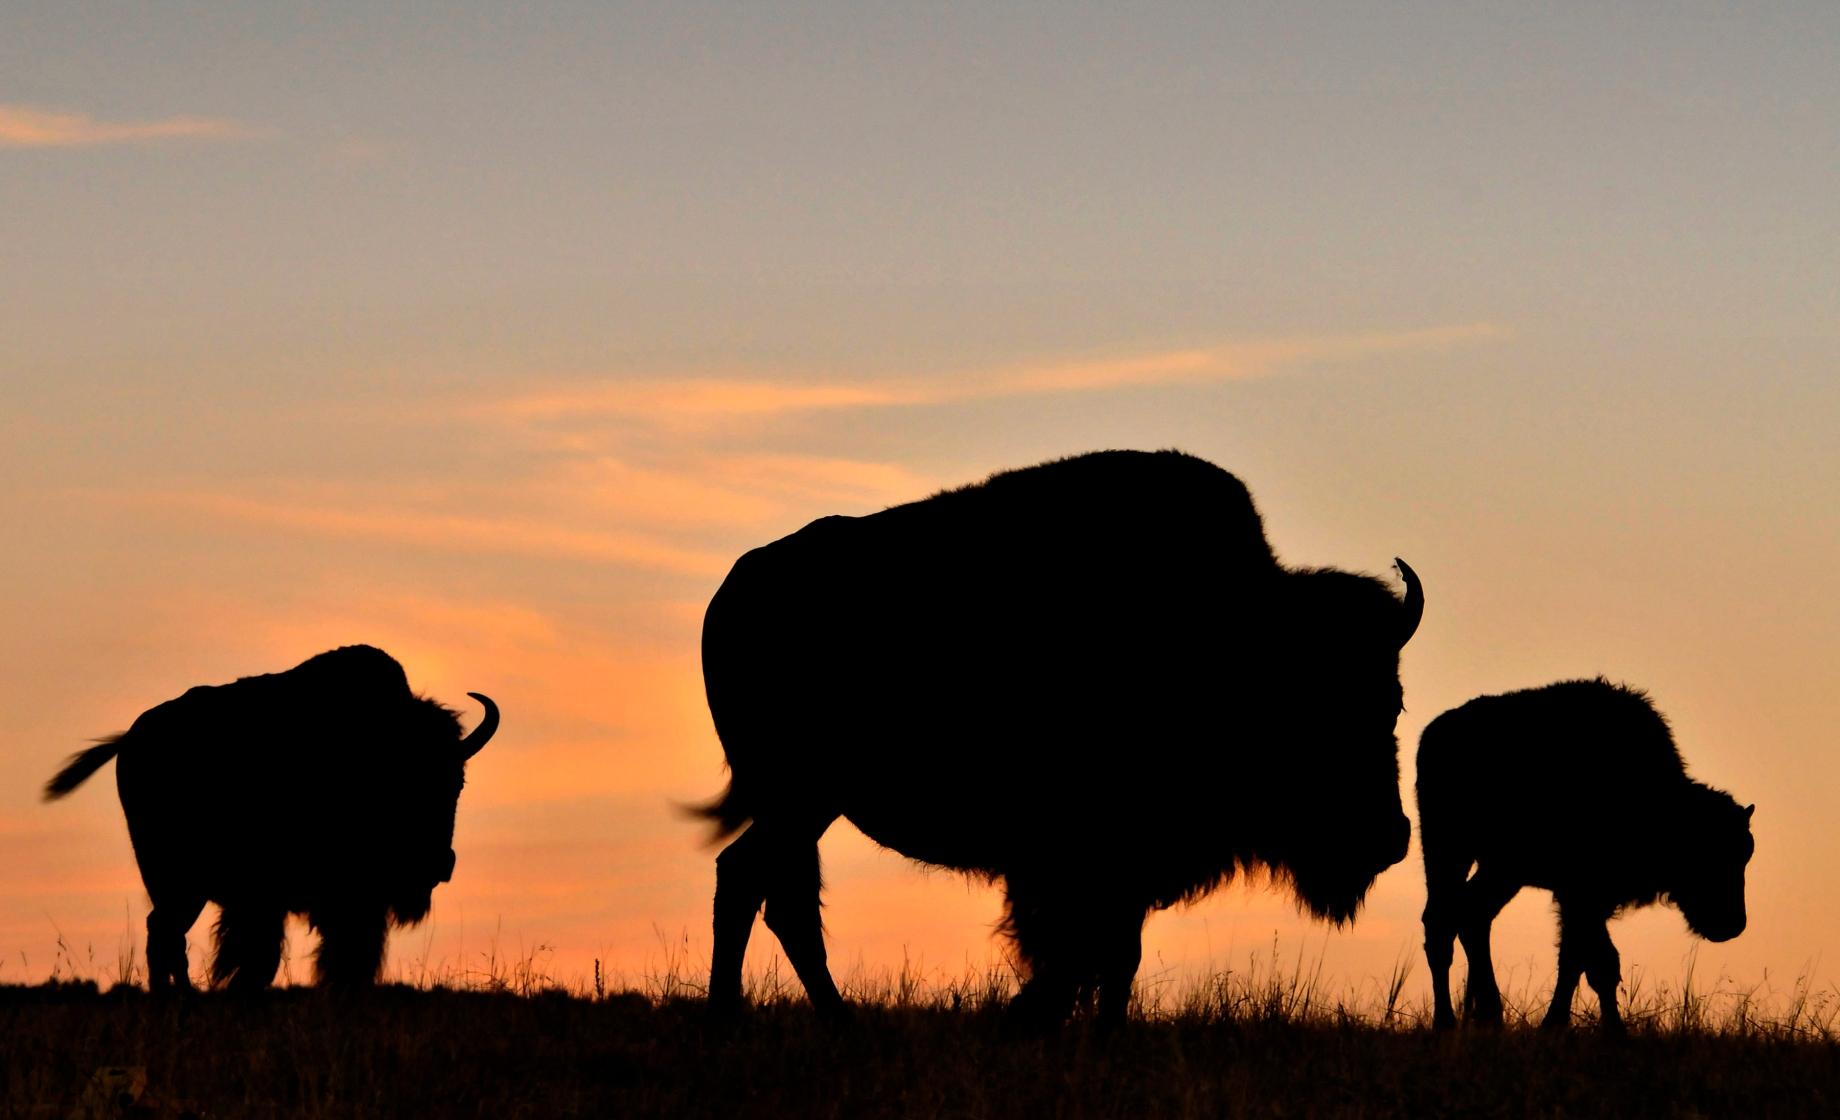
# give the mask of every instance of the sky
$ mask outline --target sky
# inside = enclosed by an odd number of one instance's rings
[[[714,852],[677,807],[720,790],[723,759],[703,702],[696,644],[703,607],[736,556],[827,513],[862,514],[1009,468],[1098,447],[1185,448],[1246,481],[1282,560],[1382,573],[1403,555],[1424,578],[1428,612],[1403,658],[1402,768],[1410,813],[1413,747],[1425,722],[1473,696],[1601,673],[1651,690],[1695,775],[1757,805],[1749,930],[1733,943],[1695,946],[1676,913],[1658,907],[1615,924],[1627,977],[1716,979],[1774,990],[1840,976],[1839,720],[1840,350],[1840,10],[1825,4],[1434,5],[544,4],[121,5],[23,1],[9,6],[0,43],[0,642],[0,982],[40,981],[56,967],[113,976],[147,909],[108,773],[54,806],[36,793],[64,756],[192,685],[283,669],[334,645],[368,641],[396,655],[416,688],[459,707],[480,690],[502,705],[503,731],[471,765],[455,838],[460,861],[428,924],[394,939],[393,968],[474,972],[529,955],[563,979],[705,961]],[[1319,958],[1330,989],[1362,992],[1409,963],[1408,997],[1428,991],[1418,947],[1423,872],[1416,843],[1347,930],[1327,931],[1264,886],[1239,886],[1149,922],[1143,981],[1158,985],[1271,956]],[[995,892],[880,851],[840,821],[823,842],[832,961],[846,978],[908,966],[942,979],[1001,963]],[[1497,923],[1496,958],[1509,991],[1551,982],[1554,932],[1547,897],[1526,891]],[[767,968],[778,946],[759,930],[750,961]]]

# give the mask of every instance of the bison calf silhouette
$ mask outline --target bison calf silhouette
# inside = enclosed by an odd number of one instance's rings
[[[1108,451],[1043,464],[862,517],[826,517],[740,558],[708,606],[702,639],[706,693],[731,773],[726,794],[703,811],[732,842],[718,857],[710,1002],[719,1009],[740,1003],[743,954],[760,907],[817,1009],[839,1015],[845,1006],[828,970],[820,913],[819,837],[841,815],[878,843],[923,863],[1003,880],[1008,933],[1027,978],[1011,1014],[1050,1025],[1093,996],[1105,1021],[1124,1017],[1148,912],[1204,895],[1242,871],[1263,868],[1290,885],[1306,910],[1337,923],[1351,919],[1378,873],[1404,858],[1410,832],[1400,799],[1394,723],[1401,708],[1398,655],[1423,615],[1423,590],[1404,563],[1405,601],[1376,578],[1327,569],[1286,569],[1275,560],[1246,487],[1218,466],[1178,452]]]
[[[1427,885],[1424,925],[1434,992],[1434,1026],[1455,1026],[1449,983],[1454,938],[1461,939],[1469,964],[1465,1016],[1478,1025],[1500,1025],[1503,1011],[1488,949],[1491,921],[1524,886],[1550,890],[1558,907],[1560,929],[1557,987],[1543,1025],[1551,1030],[1569,1026],[1572,998],[1581,974],[1598,994],[1604,1029],[1622,1030],[1616,995],[1621,965],[1605,923],[1620,911],[1665,900],[1678,907],[1692,931],[1712,941],[1730,940],[1745,929],[1745,869],[1754,849],[1749,823],[1754,806],[1740,807],[1730,795],[1689,779],[1666,722],[1643,692],[1599,679],[1566,682],[1471,701],[1432,720],[1423,733],[1417,757],[1420,833]]]
[[[428,914],[434,886],[449,880],[456,860],[451,845],[465,762],[490,740],[499,723],[497,705],[480,693],[469,693],[485,708],[481,723],[463,739],[457,713],[411,692],[401,665],[380,649],[352,645],[320,654],[289,670],[196,689],[143,713],[127,731],[74,756],[45,788],[46,801],[63,797],[117,755],[117,786],[151,908],[146,924],[149,987],[190,986],[184,936],[209,901],[219,904],[212,984],[254,990],[270,985],[279,964],[287,914],[303,914],[320,935],[315,977],[322,983],[357,985],[375,982],[390,924],[415,924]]]

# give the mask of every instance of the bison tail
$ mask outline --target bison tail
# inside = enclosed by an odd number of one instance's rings
[[[710,802],[684,806],[685,811],[692,816],[711,821],[715,826],[715,832],[711,838],[713,842],[725,841],[740,831],[753,819],[753,811],[732,777],[727,787],[720,796]]]
[[[98,745],[73,755],[67,761],[65,765],[44,787],[43,800],[48,802],[62,798],[80,785],[118,753],[123,735],[118,735],[99,740]]]

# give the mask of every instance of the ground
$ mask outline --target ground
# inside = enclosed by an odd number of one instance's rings
[[[729,1022],[711,1021],[700,999],[625,994],[489,991],[389,986],[353,995],[283,988],[252,999],[216,994],[160,999],[127,985],[107,993],[88,982],[0,989],[0,1115],[15,1117],[787,1116],[830,1117],[1750,1116],[1840,1116],[1840,1043],[1796,1023],[1636,1024],[1630,1039],[1605,1039],[1586,1027],[1557,1039],[1520,1025],[1495,1033],[1434,1034],[1408,1019],[1380,1024],[1333,1008],[1197,1001],[1103,1035],[1080,1020],[1052,1037],[1017,1036],[1007,1028],[997,1002],[952,993],[923,1001],[890,1000],[862,1006],[849,1029],[827,1029],[796,997],[772,1000]]]

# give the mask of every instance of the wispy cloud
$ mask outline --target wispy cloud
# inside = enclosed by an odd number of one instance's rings
[[[717,530],[773,524],[804,507],[881,506],[917,497],[936,487],[935,482],[899,465],[862,460],[786,454],[710,455],[690,449],[650,465],[603,453],[558,463],[531,480],[515,484],[509,500],[560,516],[591,517],[603,523]]]
[[[222,118],[183,116],[141,121],[102,121],[86,113],[56,110],[13,104],[0,104],[0,148],[51,148],[143,143],[166,140],[226,140],[247,138],[254,133],[244,125]]]
[[[404,545],[446,554],[493,554],[603,564],[706,580],[725,573],[737,546],[731,538],[787,529],[822,513],[841,509],[866,511],[922,496],[937,487],[933,481],[904,467],[871,461],[783,454],[710,455],[690,451],[645,464],[602,453],[548,463],[525,476],[440,485],[300,481],[224,491],[189,486],[131,486],[77,492],[87,499],[160,517],[246,527],[263,533]]]
[[[720,422],[803,413],[909,406],[932,406],[1021,396],[1084,393],[1136,387],[1246,380],[1315,364],[1352,361],[1394,353],[1435,351],[1503,336],[1506,330],[1486,322],[1400,332],[1280,339],[1151,353],[1107,360],[1014,366],[930,377],[854,382],[797,382],[750,379],[645,379],[570,385],[493,402],[485,410],[504,419],[539,423],[559,419],[630,418],[665,427],[698,427]]]
[[[992,400],[1251,379],[1316,366],[1471,344],[1506,333],[1485,323],[1412,331],[1266,340],[1080,362],[1022,364],[936,376],[859,383],[778,381],[760,377],[575,383],[464,406],[443,420],[478,427],[494,445],[520,430],[543,450],[522,469],[431,484],[311,480],[224,489],[137,484],[96,494],[104,500],[171,517],[248,527],[264,533],[405,545],[447,554],[490,554],[595,563],[703,580],[719,579],[741,547],[789,530],[824,513],[865,512],[925,496],[944,482],[903,464],[854,456],[765,450],[747,439],[705,439],[712,426],[764,427],[777,417],[846,414],[853,410],[973,404]]]
[[[917,387],[895,384],[889,386],[786,383],[737,379],[658,380],[623,381],[542,392],[505,401],[496,410],[508,416],[533,419],[575,415],[624,415],[691,420],[908,404],[927,403],[927,394]]]
[[[523,520],[394,509],[366,509],[288,498],[263,498],[189,491],[129,491],[102,495],[107,500],[177,513],[191,513],[213,519],[308,535],[387,541],[450,551],[515,554],[605,562],[702,577],[717,576],[727,570],[728,558],[686,547],[644,533],[590,530]]]

